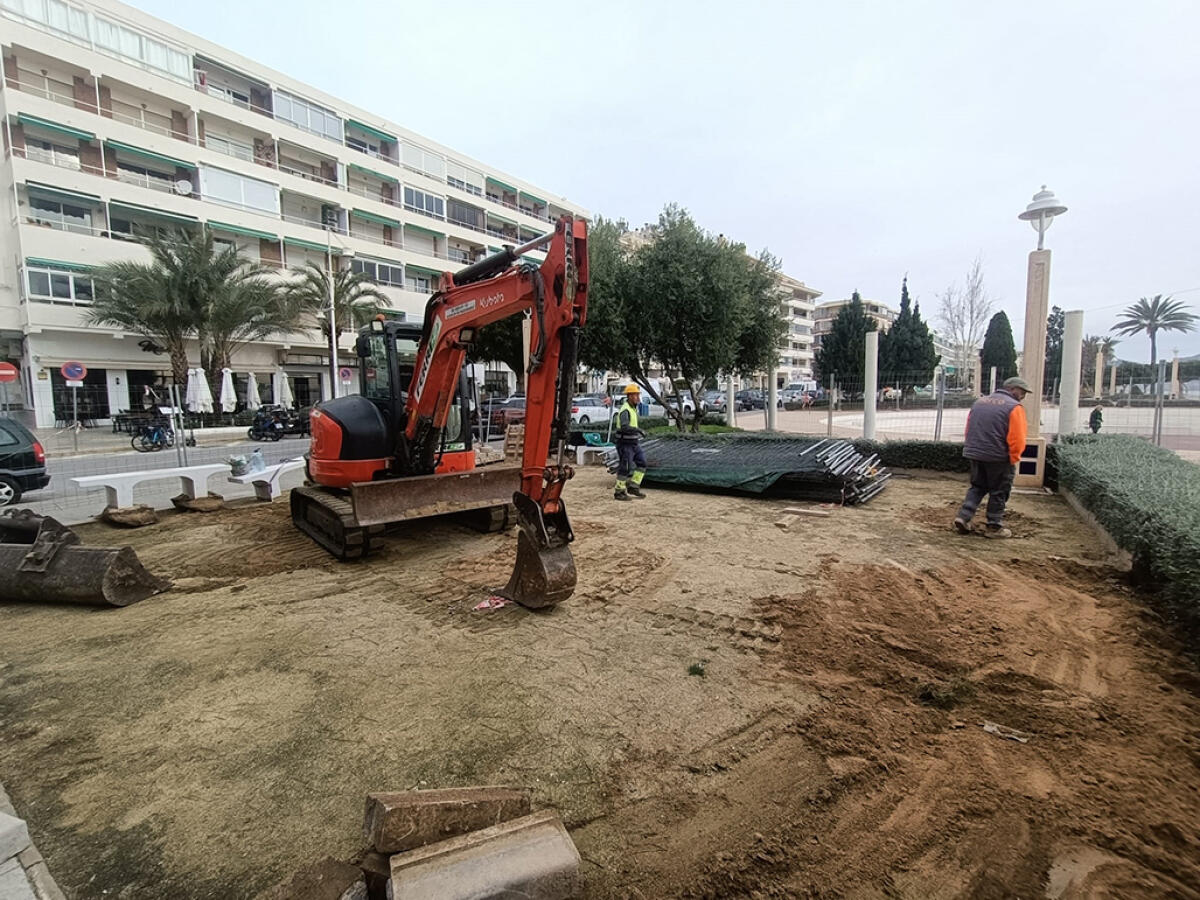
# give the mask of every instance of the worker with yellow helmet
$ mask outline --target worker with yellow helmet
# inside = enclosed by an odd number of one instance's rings
[[[645,434],[638,426],[638,408],[640,401],[640,388],[633,382],[624,388],[624,400],[617,412],[616,448],[618,455],[617,478],[614,491],[614,499],[621,501],[645,498],[641,485],[647,464],[639,441]]]

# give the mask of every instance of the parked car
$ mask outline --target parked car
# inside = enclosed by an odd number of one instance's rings
[[[490,428],[493,433],[505,431],[508,425],[524,422],[526,399],[523,395],[510,397],[503,401],[490,403],[488,407],[489,412]]]
[[[705,404],[707,410],[715,412],[724,412],[726,403],[726,394],[722,391],[708,391],[703,394],[702,399]]]
[[[765,409],[766,403],[765,397],[761,391],[756,389],[749,389],[736,392],[735,396],[735,400],[742,404],[742,409]]]
[[[30,431],[14,419],[3,417],[0,421],[0,507],[10,505],[19,501],[24,493],[45,488],[51,481],[46,469],[44,448]]]
[[[572,422],[578,424],[586,424],[598,422],[606,422],[612,417],[612,408],[594,397],[585,395],[573,398],[571,416]]]
[[[670,396],[664,398],[664,402],[669,408],[674,409],[677,403],[681,404],[684,415],[690,417],[694,414],[695,404],[691,392],[681,393],[678,397]],[[706,412],[708,408],[702,396],[700,399],[701,411]]]

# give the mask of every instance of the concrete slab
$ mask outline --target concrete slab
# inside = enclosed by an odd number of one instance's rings
[[[444,841],[391,856],[391,897],[395,900],[462,900],[493,897],[520,897],[524,900],[562,900],[579,894],[579,853],[557,815],[551,811],[542,811]]]
[[[372,793],[368,795],[364,820],[364,834],[369,845],[381,854],[403,851],[490,826],[530,813],[530,801],[528,792],[511,788],[482,786],[476,787],[397,792]]]
[[[38,900],[25,874],[23,867],[14,858],[0,864],[0,897],[4,900]]]
[[[30,846],[31,842],[26,823],[22,820],[6,813],[0,813],[0,861],[4,861],[16,856]]]

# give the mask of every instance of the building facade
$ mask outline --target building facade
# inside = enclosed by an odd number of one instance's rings
[[[780,350],[777,374],[777,385],[782,388],[789,383],[812,380],[813,374],[813,359],[815,346],[814,319],[817,298],[821,296],[821,292],[790,276],[780,273],[778,280],[782,314],[787,325],[787,332]]]
[[[62,420],[65,388],[59,369],[67,360],[84,363],[93,420],[140,406],[144,388],[162,382],[170,363],[149,340],[86,323],[93,267],[118,260],[150,261],[138,237],[176,227],[210,226],[219,244],[285,274],[309,262],[364,271],[378,283],[395,314],[419,320],[440,274],[546,232],[560,215],[588,216],[586,209],[117,2],[106,0],[0,0],[0,52],[4,58],[0,105],[4,150],[0,184],[0,356],[21,369],[20,398],[42,427]],[[244,346],[233,359],[240,394],[250,371],[263,383],[283,373],[299,406],[331,396],[329,348],[315,329]],[[352,335],[343,334],[338,363],[355,367]]]
[[[814,347],[820,347],[823,336],[831,331],[835,320],[843,308],[851,304],[851,298],[823,302],[814,310],[813,321]],[[879,331],[886,331],[898,315],[898,311],[880,302],[863,298],[862,302],[866,314],[875,321]]]

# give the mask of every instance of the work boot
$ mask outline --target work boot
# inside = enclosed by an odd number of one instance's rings
[[[627,492],[636,499],[645,499],[646,495],[641,489],[639,485],[633,484],[632,483],[627,486]]]
[[[989,524],[985,531],[985,537],[990,538],[1011,538],[1012,534],[1011,530],[1001,525],[991,525]]]
[[[633,499],[626,490],[614,491],[614,500],[621,501],[630,501]]]
[[[969,523],[965,520],[961,518],[956,518],[953,523],[954,530],[961,535],[966,535],[970,533],[971,529]]]

